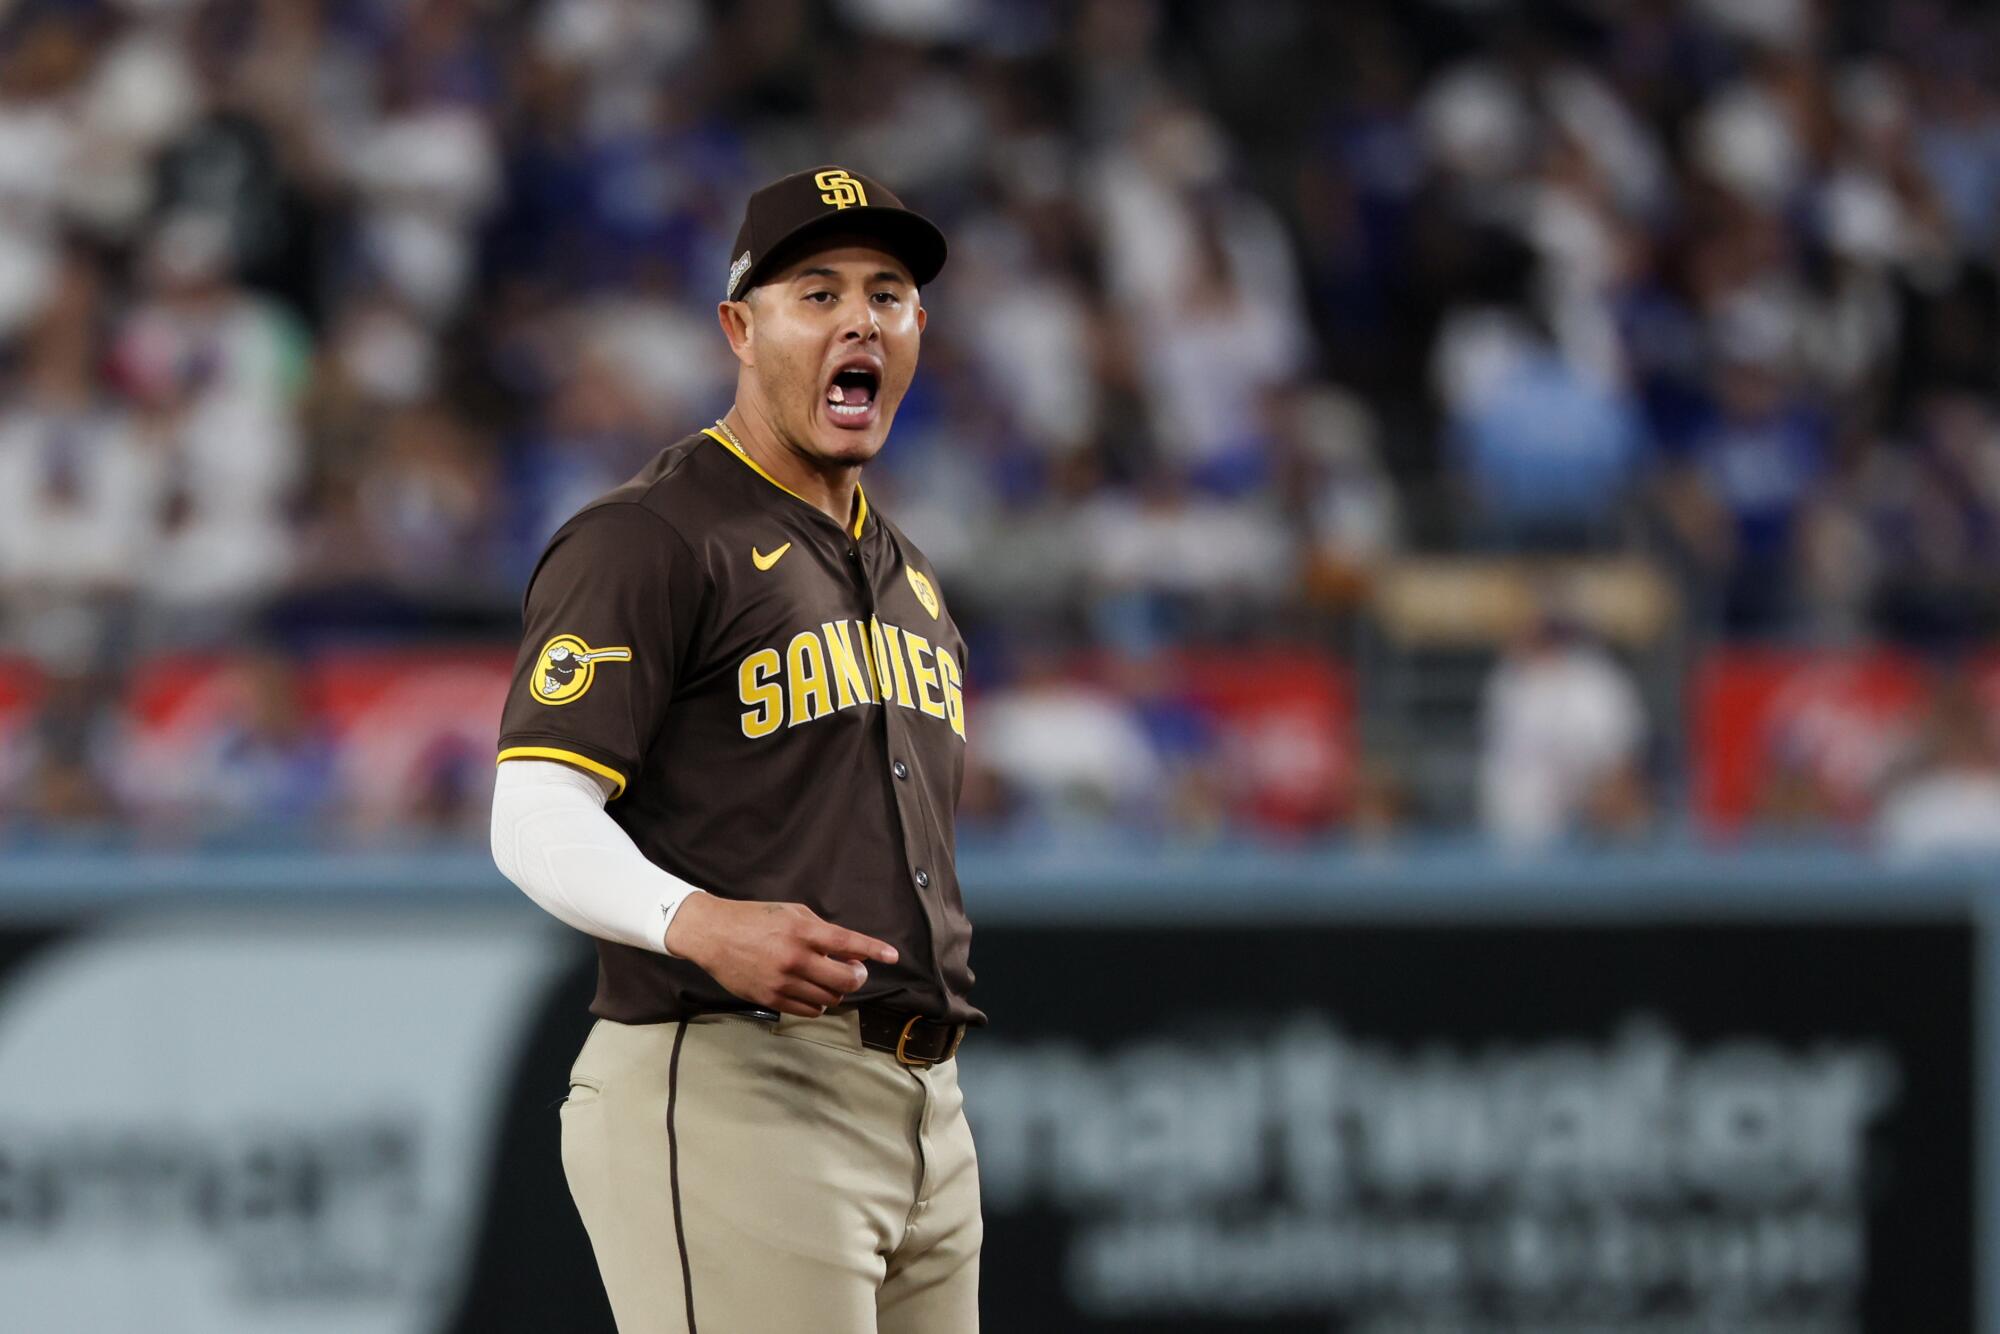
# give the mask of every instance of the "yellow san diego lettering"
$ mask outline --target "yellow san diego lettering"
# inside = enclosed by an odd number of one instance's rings
[[[876,699],[886,704],[894,701],[893,686],[882,665],[885,647],[879,624],[872,619],[865,626],[857,621],[857,637],[861,646]]]
[[[871,619],[826,622],[793,635],[783,648],[769,647],[750,652],[738,665],[742,732],[752,739],[769,736],[783,726],[798,726],[865,703],[895,704],[944,720],[961,740],[966,736],[962,668],[949,649],[905,628]]]
[[[963,698],[961,670],[949,650],[941,645],[934,651],[944,694],[945,715],[952,729],[961,739],[965,738],[965,714]]]
[[[834,712],[822,645],[816,632],[808,630],[795,634],[787,649],[788,687],[790,702],[789,727]]]
[[[871,615],[868,619],[868,644],[874,648],[874,669],[876,673],[876,692],[885,704],[902,704],[906,709],[910,704],[910,689],[902,674],[902,649],[890,636],[896,632],[896,626],[886,626]]]
[[[917,705],[923,713],[942,719],[947,715],[942,699],[934,693],[940,685],[938,672],[927,660],[932,650],[928,640],[912,631],[903,631],[912,672],[917,687],[914,697]]]
[[[915,706],[909,677],[905,663],[903,644],[904,632],[894,624],[884,624],[871,620],[871,626],[879,626],[878,656],[886,657],[894,683],[893,699],[907,708]],[[885,687],[885,700],[890,696]]]
[[[765,679],[777,676],[782,665],[775,650],[765,648],[752,653],[743,660],[739,668],[739,690],[741,702],[751,708],[742,715],[742,729],[745,736],[754,739],[765,736],[776,730],[782,720],[784,697],[782,688],[773,680]]]
[[[838,708],[845,709],[859,702],[873,702],[874,697],[870,687],[870,673],[857,652],[849,632],[849,621],[823,623],[822,628],[830,661],[830,671],[836,690]]]

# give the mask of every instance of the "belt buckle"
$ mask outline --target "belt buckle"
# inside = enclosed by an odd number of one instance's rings
[[[922,1015],[912,1015],[906,1021],[899,1036],[895,1051],[895,1058],[903,1065],[914,1068],[929,1068],[954,1055],[964,1033],[964,1027],[959,1025],[951,1043],[942,1056],[930,1059],[909,1055],[906,1048],[914,1027],[924,1019]]]

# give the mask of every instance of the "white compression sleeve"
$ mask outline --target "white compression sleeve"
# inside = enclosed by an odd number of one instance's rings
[[[491,826],[492,854],[500,870],[543,909],[570,926],[597,937],[666,954],[665,933],[682,902],[698,889],[650,862],[605,810],[607,792],[595,777],[561,762],[512,758],[498,765]]]

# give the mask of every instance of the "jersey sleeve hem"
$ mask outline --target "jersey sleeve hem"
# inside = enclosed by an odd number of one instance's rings
[[[503,745],[498,754],[496,763],[503,763],[511,759],[546,759],[562,762],[613,782],[615,787],[610,799],[615,800],[624,793],[628,784],[626,775],[616,768],[565,746],[536,745]]]

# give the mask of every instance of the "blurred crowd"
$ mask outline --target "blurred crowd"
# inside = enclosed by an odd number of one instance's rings
[[[734,376],[713,319],[742,197],[780,172],[837,161],[885,178],[951,237],[919,375],[868,489],[929,553],[969,641],[986,732],[967,798],[971,822],[1034,830],[1089,820],[1144,830],[1389,834],[1426,805],[1395,757],[1244,720],[1202,685],[1179,651],[1266,644],[1345,666],[1379,572],[1413,553],[1509,559],[1644,557],[1672,575],[1683,642],[1963,654],[2000,631],[2000,22],[1975,4],[1709,0],[1214,5],[1125,0],[17,0],[0,15],[0,635],[37,680],[0,731],[0,779],[10,810],[105,819],[193,807],[227,788],[236,815],[298,811],[296,784],[133,783],[118,758],[135,663],[254,647],[258,670],[307,676],[325,644],[507,643],[524,579],[545,537],[576,507],[727,407]],[[1478,820],[1513,842],[1652,831],[1676,820],[1693,767],[1633,682],[1648,667],[1564,625],[1497,651],[1483,693]],[[1992,708],[1971,708],[1959,761],[1995,780]],[[1370,704],[1366,672],[1323,696],[1331,735]]]

